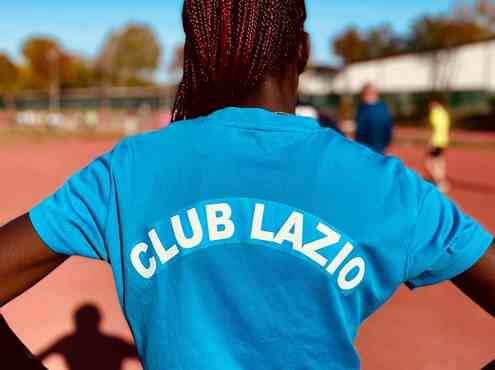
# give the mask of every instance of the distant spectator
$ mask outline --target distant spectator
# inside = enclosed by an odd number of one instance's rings
[[[392,140],[393,121],[389,110],[385,103],[380,101],[378,92],[372,84],[366,84],[363,89],[360,103],[357,110],[356,123],[357,123],[356,140],[377,152],[382,153],[386,151]]]
[[[435,99],[430,104],[429,123],[432,129],[432,136],[430,142],[430,148],[426,162],[426,166],[433,180],[441,192],[447,192],[451,189],[447,179],[447,169],[445,155],[445,151],[449,144],[449,134],[451,123],[450,115],[446,108],[439,102],[441,101]]]

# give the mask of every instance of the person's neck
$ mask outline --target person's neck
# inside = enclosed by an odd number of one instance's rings
[[[274,112],[281,113],[287,113],[292,114],[295,112],[296,102],[296,97],[286,88],[275,81],[269,80],[264,83],[255,91],[235,104],[240,107],[260,108]]]

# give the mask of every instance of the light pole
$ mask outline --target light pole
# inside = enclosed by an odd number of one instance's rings
[[[48,58],[50,66],[50,74],[49,109],[51,113],[58,112],[60,109],[60,53],[56,47],[53,47],[48,54]]]

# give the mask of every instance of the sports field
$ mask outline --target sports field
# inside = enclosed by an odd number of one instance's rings
[[[448,283],[441,286],[410,292],[404,288],[377,314],[368,321],[361,332],[358,342],[362,354],[364,370],[464,370],[478,369],[495,359],[494,333],[495,323],[490,317],[468,301]],[[73,333],[73,312],[84,304],[93,303],[99,308],[103,317],[101,332],[80,332],[53,350],[68,353],[78,360],[78,366],[69,370],[86,369],[118,370],[119,366],[122,345],[113,336],[130,341],[130,335],[117,301],[109,268],[101,263],[75,258],[65,263],[54,273],[21,298],[13,302],[2,310],[16,332],[35,353],[43,351],[56,341]],[[73,172],[113,145],[116,139],[59,138],[37,138],[19,135],[3,139],[0,134],[0,223],[20,214],[54,190]],[[456,138],[459,145],[449,151],[448,156],[453,187],[452,196],[465,211],[479,219],[491,232],[495,232],[495,141],[493,136],[466,137],[466,145],[462,145],[463,136],[457,133]],[[401,157],[412,167],[422,172],[424,148],[416,143],[421,141],[422,132],[405,132],[401,144],[393,148],[393,153]],[[68,369],[61,354],[53,354],[45,362],[51,370]],[[135,359],[125,359],[121,369],[141,369]],[[110,355],[113,362],[102,360]]]

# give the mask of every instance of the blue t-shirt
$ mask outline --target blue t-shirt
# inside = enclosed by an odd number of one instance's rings
[[[57,192],[30,212],[33,225],[46,244],[57,253],[83,256],[108,261],[112,267],[121,305],[131,328],[145,368],[151,370],[238,369],[358,369],[360,365],[354,342],[360,324],[383,304],[402,283],[417,287],[448,280],[470,268],[485,253],[493,237],[435,189],[396,159],[384,157],[348,140],[331,130],[320,128],[314,120],[257,109],[226,108],[203,118],[176,123],[160,131],[127,139],[74,176]]]

